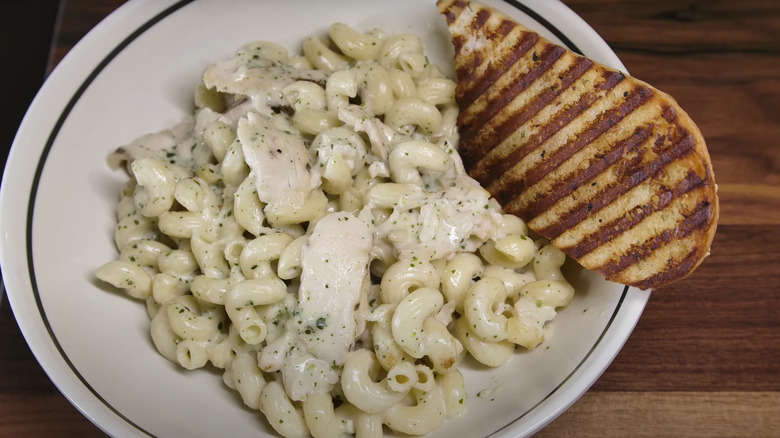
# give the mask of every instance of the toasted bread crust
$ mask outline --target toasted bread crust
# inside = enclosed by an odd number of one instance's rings
[[[467,170],[500,202],[506,211],[522,218],[534,230],[589,269],[599,272],[610,280],[644,289],[661,287],[689,275],[709,253],[718,219],[718,201],[711,161],[701,132],[672,97],[644,82],[553,44],[496,10],[474,1],[440,0],[437,5],[447,21],[455,48],[455,65],[458,78],[456,97],[461,109],[458,124],[461,135],[460,152]]]

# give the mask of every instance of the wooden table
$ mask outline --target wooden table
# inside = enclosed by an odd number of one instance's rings
[[[780,2],[773,0],[655,0],[568,0],[564,1],[600,33],[633,74],[672,94],[698,123],[708,142],[720,191],[721,217],[711,257],[688,279],[654,292],[634,333],[611,366],[585,396],[537,436],[543,437],[632,436],[780,436],[780,228],[780,18]],[[78,413],[52,385],[27,348],[6,302],[1,306],[0,319],[0,436],[103,436],[101,432]],[[124,1],[120,0],[62,0],[51,58],[51,67],[94,25]]]

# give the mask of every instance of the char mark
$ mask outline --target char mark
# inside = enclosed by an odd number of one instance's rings
[[[611,164],[616,162],[630,151],[635,150],[648,140],[653,130],[653,123],[641,128],[637,128],[632,135],[616,143],[614,147],[605,154],[596,154],[587,167],[581,171],[573,173],[553,185],[546,196],[532,200],[523,208],[528,218],[535,218],[570,194],[569,189],[573,187],[581,187],[606,170]]]
[[[692,151],[695,144],[695,142],[689,134],[677,142],[677,146],[661,152],[657,159],[638,167],[634,168],[630,174],[626,174],[620,184],[612,184],[601,191],[592,199],[585,200],[590,206],[589,210],[583,205],[579,205],[560,217],[557,221],[549,226],[539,230],[540,234],[548,238],[553,239],[585,219],[588,214],[594,214],[630,190],[648,179],[655,177],[673,161],[684,156]]]
[[[649,100],[653,94],[650,89],[642,87],[632,90],[620,105],[601,114],[583,131],[579,133],[573,141],[568,142],[545,159],[522,177],[524,186],[529,187],[535,184],[551,171],[572,155],[593,142],[605,132],[617,124],[629,114]],[[546,125],[535,137],[528,141],[528,145],[513,152],[507,159],[497,163],[492,168],[488,168],[489,184],[503,176],[506,181],[502,181],[501,187],[493,194],[503,205],[515,198],[517,194],[513,186],[518,183],[517,178],[510,175],[504,175],[510,168],[518,163],[529,153],[537,149],[551,137],[597,101],[600,96],[591,92],[582,97],[583,102],[577,103]]]
[[[674,229],[668,229],[656,235],[639,245],[635,245],[618,259],[609,262],[597,269],[602,273],[609,278],[621,272],[638,261],[651,258],[655,252],[670,242],[683,240],[704,227],[711,220],[712,214],[712,205],[708,202],[702,202],[697,204],[695,209],[687,215],[685,219]]]
[[[494,63],[488,60],[489,63],[484,72],[479,72],[477,68],[473,66],[470,71],[461,70],[457,72],[459,83],[456,91],[456,95],[459,106],[463,111],[467,108],[481,95],[507,70],[532,47],[535,45],[539,38],[538,34],[532,33],[524,33],[516,46],[510,52]],[[479,77],[476,73],[480,73]]]
[[[470,149],[472,144],[479,143],[487,145],[497,145],[503,139],[510,135],[557,98],[594,65],[593,61],[583,57],[577,57],[570,67],[559,77],[559,82],[545,89],[530,102],[522,107],[518,112],[510,117],[501,114],[505,107],[509,104],[522,92],[528,88],[532,81],[525,78],[523,80],[513,81],[510,86],[496,94],[495,98],[486,103],[486,110],[481,112],[474,120],[465,126],[461,133],[461,144],[465,150]],[[490,135],[479,129],[496,116],[500,117]]]
[[[602,244],[618,237],[621,233],[634,227],[651,214],[664,209],[676,198],[680,197],[707,182],[694,172],[689,172],[674,188],[664,188],[658,193],[655,201],[635,208],[628,214],[602,225],[596,232],[585,237],[576,245],[561,249],[572,257],[579,259],[597,248]]]

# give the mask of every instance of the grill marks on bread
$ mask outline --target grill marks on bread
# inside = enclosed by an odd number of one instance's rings
[[[471,176],[478,180],[503,206],[587,268],[598,271],[611,280],[644,288],[657,287],[688,275],[708,253],[715,230],[718,213],[718,203],[710,159],[699,130],[671,97],[643,82],[553,44],[499,12],[475,1],[441,0],[437,3],[446,19],[452,35],[458,81],[456,95],[459,105],[460,153]]]

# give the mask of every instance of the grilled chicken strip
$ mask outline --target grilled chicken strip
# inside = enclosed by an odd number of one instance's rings
[[[501,204],[506,211],[522,218],[529,226],[588,269],[599,272],[609,280],[643,289],[661,287],[689,275],[709,253],[718,218],[718,197],[710,158],[700,130],[672,97],[646,83],[552,43],[501,12],[476,1],[440,0],[437,5],[447,21],[455,51],[455,65],[458,82],[456,97],[461,110],[458,122],[461,137],[460,150],[466,168]]]

